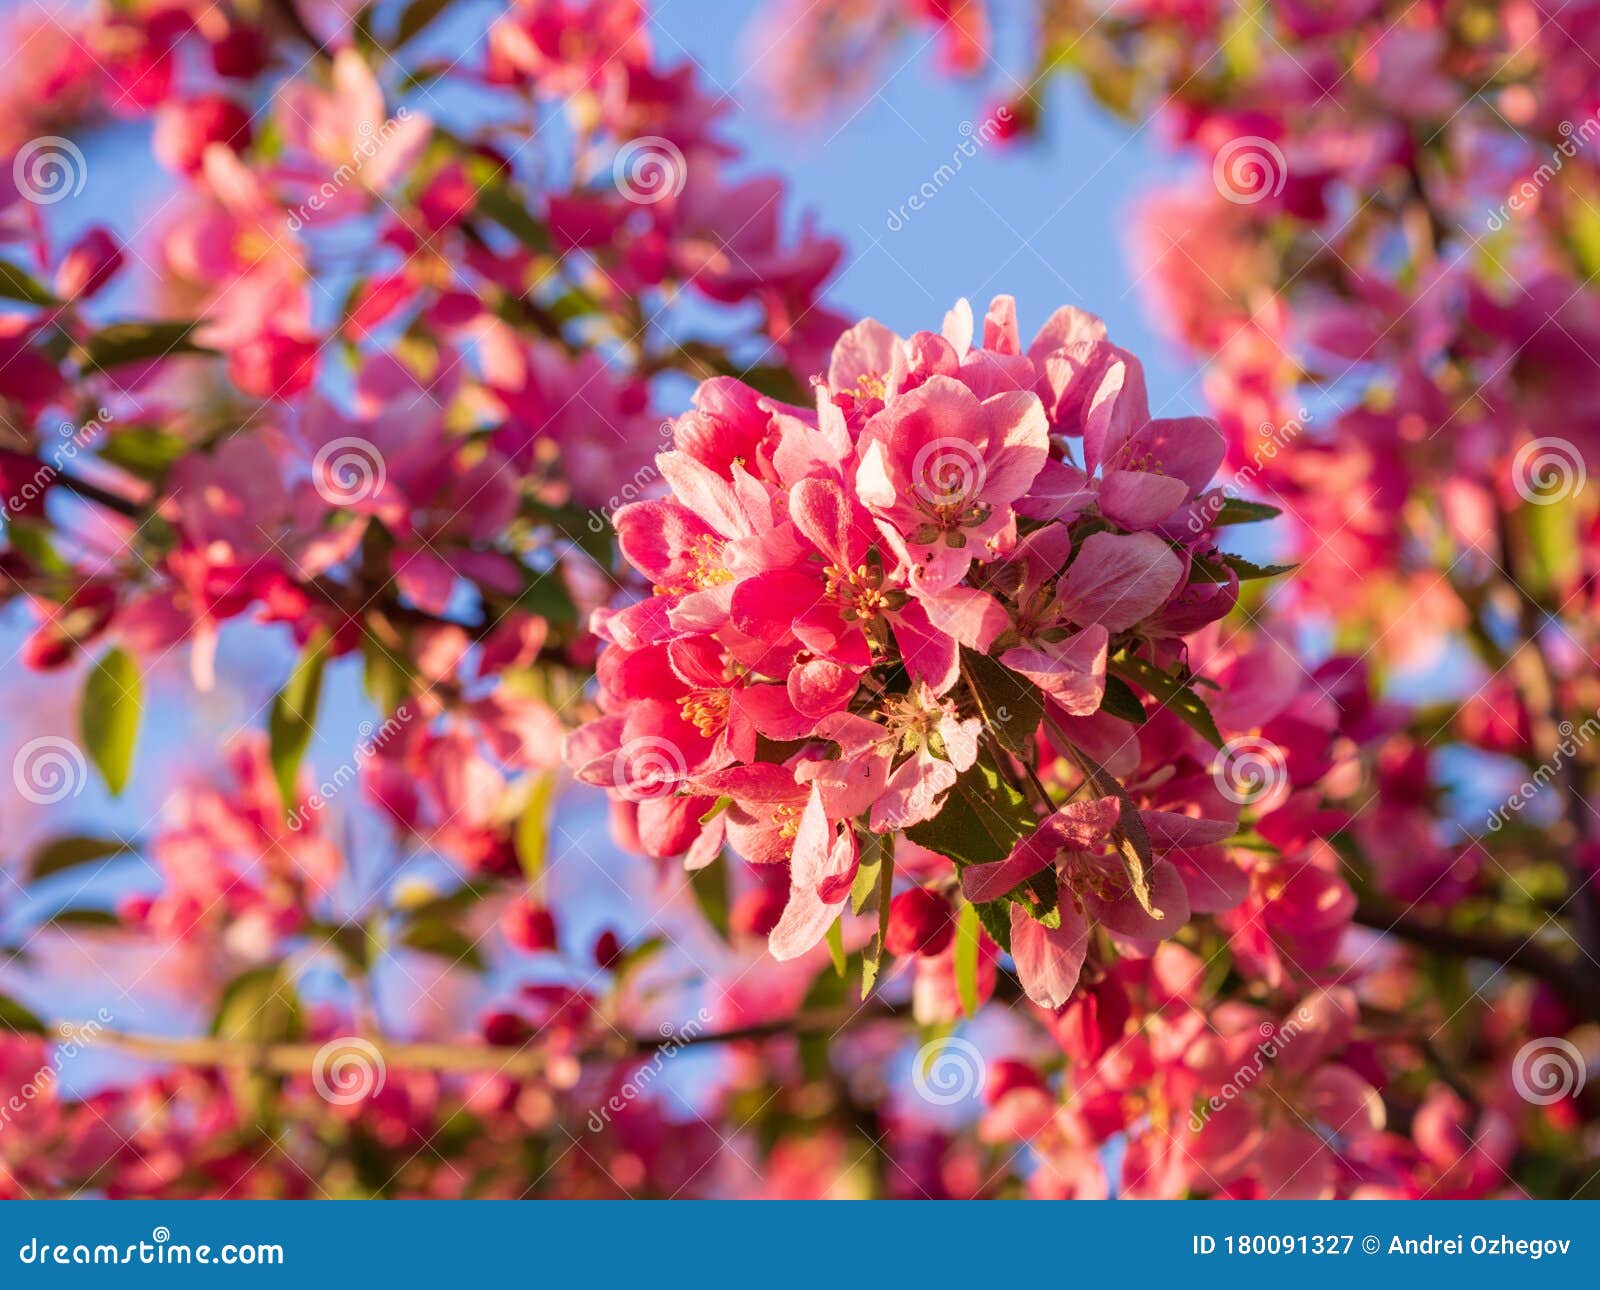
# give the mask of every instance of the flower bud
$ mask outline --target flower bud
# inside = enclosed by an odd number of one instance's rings
[[[1009,1058],[995,1060],[988,1065],[983,1092],[985,1103],[990,1106],[996,1105],[1010,1092],[1020,1089],[1045,1089],[1044,1081],[1034,1068],[1024,1061]]]
[[[746,891],[735,900],[729,914],[730,927],[734,932],[754,937],[766,937],[777,924],[780,919],[787,900],[787,892],[764,884]]]
[[[174,101],[163,106],[157,118],[153,141],[154,152],[162,164],[179,173],[195,173],[200,169],[206,148],[213,143],[222,143],[236,152],[241,152],[248,147],[252,136],[249,113],[238,104],[222,95],[207,95],[184,101]]]
[[[916,954],[930,957],[941,953],[949,944],[955,932],[947,899],[927,888],[916,887],[900,893],[891,903],[884,946],[894,956]]]
[[[557,949],[557,933],[555,923],[549,909],[527,897],[515,899],[506,909],[501,919],[501,928],[509,943],[517,949],[526,953],[537,953]]]
[[[610,970],[622,959],[623,953],[621,943],[615,931],[606,928],[594,942],[593,953],[594,961],[601,970]]]
[[[531,1029],[526,1021],[515,1013],[504,1011],[498,1011],[488,1015],[483,1021],[482,1032],[485,1040],[489,1045],[497,1047],[516,1047],[525,1042],[531,1035]]]

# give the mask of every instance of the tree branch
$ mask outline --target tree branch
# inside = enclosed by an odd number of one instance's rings
[[[1600,975],[1585,972],[1578,964],[1556,954],[1532,940],[1488,932],[1457,930],[1385,905],[1368,897],[1360,898],[1354,921],[1359,925],[1402,939],[1422,948],[1456,956],[1486,960],[1507,968],[1524,972],[1548,984],[1587,1016],[1600,1019]]]

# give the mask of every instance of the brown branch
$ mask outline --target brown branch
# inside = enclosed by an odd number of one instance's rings
[[[305,1074],[316,1067],[319,1054],[332,1052],[341,1041],[264,1043],[212,1037],[164,1037],[101,1029],[90,1023],[63,1023],[63,1034],[83,1034],[85,1044],[105,1045],[135,1057],[187,1067],[244,1069],[280,1074]],[[625,1036],[591,1050],[590,1057],[615,1060],[648,1055],[659,1050],[760,1040],[786,1035],[833,1034],[866,1022],[909,1016],[907,1005],[879,1003],[871,1007],[846,1005],[724,1031]],[[365,1038],[388,1069],[437,1071],[442,1073],[495,1072],[516,1079],[538,1078],[545,1066],[545,1052],[529,1046],[515,1048],[463,1043],[408,1043]]]
[[[1545,982],[1586,1015],[1600,1020],[1600,974],[1586,973],[1578,964],[1529,939],[1482,931],[1466,931],[1452,928],[1363,897],[1359,902],[1354,921],[1360,925],[1401,939],[1421,948],[1459,957],[1482,959],[1527,974]]]

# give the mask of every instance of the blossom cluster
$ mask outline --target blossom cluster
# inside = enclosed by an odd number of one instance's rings
[[[789,896],[769,938],[775,958],[793,959],[818,944],[846,906],[871,838],[901,834],[959,862],[962,895],[985,911],[1034,1000],[1056,1007],[1073,993],[1093,926],[1143,946],[1172,935],[1187,921],[1191,898],[1170,853],[1212,845],[1233,833],[1236,811],[1212,789],[1169,809],[1140,808],[1068,726],[1101,713],[1113,684],[1131,722],[1147,715],[1126,674],[1158,705],[1186,687],[1162,672],[1185,637],[1229,612],[1240,575],[1216,549],[1206,491],[1223,453],[1220,432],[1205,418],[1152,418],[1139,360],[1110,341],[1098,318],[1064,306],[1024,348],[1010,297],[996,298],[979,326],[963,300],[940,329],[902,338],[870,320],[847,331],[815,385],[815,411],[778,403],[730,379],[703,383],[657,464],[671,494],[625,507],[615,517],[622,553],[650,584],[648,597],[596,613],[600,716],[570,738],[566,755],[581,780],[605,787],[625,806],[646,852],[704,867],[725,843],[750,864],[787,863]],[[1075,766],[1085,794],[1057,805],[1039,778],[1041,724],[1051,753]],[[934,933],[953,913],[943,897],[904,917],[931,930],[910,940],[936,952],[950,939]]]

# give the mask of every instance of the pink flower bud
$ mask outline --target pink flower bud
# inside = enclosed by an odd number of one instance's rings
[[[518,898],[507,907],[501,921],[501,927],[508,941],[516,948],[528,954],[553,950],[557,947],[557,934],[554,919],[547,908],[528,898]]]
[[[251,25],[239,25],[233,27],[211,46],[212,65],[219,76],[232,79],[249,80],[260,74],[267,64],[267,46],[261,28]]]
[[[85,299],[97,293],[121,268],[124,258],[120,245],[112,234],[102,227],[96,226],[84,233],[67,252],[56,272],[54,286],[57,294],[67,300]]]
[[[506,1011],[498,1011],[488,1015],[483,1021],[482,1032],[485,1040],[489,1045],[497,1047],[516,1047],[525,1042],[531,1035],[531,1029],[526,1021],[517,1014]]]
[[[220,95],[208,95],[185,101],[177,101],[165,105],[158,114],[153,143],[156,156],[166,166],[181,173],[193,173],[199,171],[206,148],[213,143],[221,143],[239,153],[248,147],[252,137],[249,113],[232,100]]]
[[[892,955],[901,956],[916,954],[930,957],[940,953],[949,945],[954,933],[950,906],[947,900],[928,888],[916,887],[898,894],[891,903],[884,946]]]
[[[1024,1061],[1013,1059],[999,1059],[989,1063],[984,1088],[984,1099],[987,1105],[993,1106],[999,1103],[1007,1093],[1020,1089],[1045,1089],[1044,1080],[1033,1067]]]
[[[610,929],[605,929],[594,942],[593,957],[598,967],[605,970],[613,968],[622,957],[623,953],[621,943],[616,933]]]
[[[780,920],[787,898],[787,891],[763,884],[741,894],[734,902],[729,915],[730,928],[738,934],[765,938]]]

